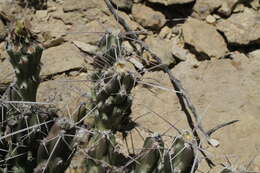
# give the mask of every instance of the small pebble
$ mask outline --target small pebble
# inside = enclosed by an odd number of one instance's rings
[[[216,22],[216,18],[214,16],[210,15],[209,14],[206,18],[206,22],[210,24],[212,24]]]

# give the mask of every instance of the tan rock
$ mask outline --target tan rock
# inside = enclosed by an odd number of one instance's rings
[[[68,70],[82,67],[84,63],[84,59],[81,55],[79,51],[75,46],[70,43],[65,43],[61,45],[56,47],[52,47],[44,51],[42,56],[42,60],[41,60],[43,64],[41,75],[47,75],[56,74],[60,72],[63,72]]]
[[[164,25],[166,21],[165,17],[161,12],[153,10],[153,9],[149,7],[142,4],[134,4],[132,8],[132,14],[135,20],[144,27],[153,29],[158,30]]]
[[[5,26],[0,17],[0,40],[1,42],[4,38],[6,34]]]
[[[185,43],[191,46],[194,50],[195,51],[201,55],[211,58],[219,58],[225,56],[228,51],[227,47],[226,46],[225,41],[222,37],[217,31],[215,27],[199,20],[191,18],[189,18],[184,24],[182,28],[183,28],[183,32],[184,38]]]
[[[163,64],[167,64],[168,65],[176,63],[176,61],[172,54],[172,48],[173,44],[172,40],[165,39],[161,39],[157,37],[151,36],[145,40],[145,42],[149,47],[152,51],[153,52],[161,58]]]
[[[221,7],[221,3],[222,4],[220,0],[197,0],[193,8],[194,12],[202,19],[204,19],[214,11],[218,8]]]
[[[227,19],[220,20],[217,24],[217,28],[222,32],[223,32],[225,36],[227,39],[228,43],[233,44],[244,45],[254,43],[260,45],[260,21],[259,23],[260,14],[250,9],[246,8],[243,13],[234,14],[230,17]]]
[[[222,2],[221,9],[220,7],[217,11],[222,15],[227,17],[230,16],[234,8],[239,2],[241,0],[222,0]]]
[[[216,22],[216,18],[214,16],[210,15],[209,14],[206,18],[206,22],[210,24],[212,24]]]
[[[231,15],[232,12],[236,5],[240,3],[240,1],[238,0],[197,0],[193,8],[193,9],[197,15],[199,15],[200,18],[204,19],[209,15],[215,11],[217,11],[222,15],[227,17]]]
[[[36,12],[36,16],[40,19],[42,19],[47,18],[48,14],[48,10],[37,10]]]

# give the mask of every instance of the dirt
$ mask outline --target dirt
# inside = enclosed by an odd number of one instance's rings
[[[260,171],[260,71],[259,42],[260,38],[259,31],[259,5],[256,0],[250,3],[232,2],[230,7],[225,12],[225,3],[220,0],[214,3],[209,0],[205,1],[172,1],[168,4],[162,0],[148,0],[144,2],[128,0],[120,2],[119,14],[124,18],[133,30],[145,31],[138,37],[145,41],[153,37],[152,49],[166,56],[167,65],[171,65],[173,74],[180,80],[201,117],[201,122],[206,129],[210,129],[222,123],[234,120],[240,121],[224,128],[211,135],[220,142],[220,146],[216,148],[207,146],[206,150],[217,166],[211,169],[207,166],[204,159],[200,158],[202,163],[198,169],[203,172],[218,172],[222,168],[221,163],[228,165],[228,160],[232,162],[232,167],[254,171]],[[76,108],[78,104],[88,99],[89,89],[89,82],[88,78],[91,71],[87,63],[90,57],[81,52],[72,42],[76,41],[96,45],[108,29],[119,29],[124,32],[123,27],[119,25],[107,8],[103,0],[70,0],[48,1],[47,9],[35,10],[33,8],[24,10],[13,1],[0,0],[0,13],[31,21],[32,29],[42,41],[49,41],[62,38],[63,41],[52,45],[44,51],[42,61],[42,74],[43,81],[40,85],[37,100],[43,102],[53,102],[64,114],[68,115]],[[171,126],[175,126],[180,129],[190,130],[184,113],[181,109],[179,101],[166,74],[160,71],[146,72],[133,92],[134,102],[132,109],[132,117],[138,124],[137,130],[132,131],[135,152],[143,145],[142,136],[149,136],[148,130],[165,135],[168,146],[172,140],[168,137],[178,134]],[[15,78],[4,49],[4,43],[1,39],[4,35],[0,34],[0,89],[9,85]],[[182,7],[188,11],[173,11],[172,16],[167,13],[177,7]],[[0,31],[5,30],[4,19],[0,16]],[[214,19],[211,23],[207,23],[206,18],[210,14]],[[177,47],[174,51],[170,50],[173,46]],[[246,21],[239,26],[242,19]],[[125,144],[120,138],[121,145]],[[130,135],[127,140],[130,142]],[[248,165],[252,159],[252,163]]]

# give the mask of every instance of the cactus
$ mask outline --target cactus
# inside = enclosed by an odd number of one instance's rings
[[[7,52],[10,57],[10,62],[12,65],[17,79],[14,86],[12,86],[9,96],[9,100],[24,101],[35,101],[36,97],[37,89],[40,81],[39,76],[41,68],[40,64],[40,60],[42,53],[43,49],[39,43],[37,43],[35,36],[31,33],[28,27],[28,23],[25,19],[24,21],[16,21],[15,25],[13,29],[9,34],[7,42]]]
[[[13,26],[8,36],[7,43],[7,52],[10,57],[10,62],[14,69],[16,77],[16,81],[10,86],[4,94],[3,98],[14,103],[8,104],[4,104],[1,108],[3,116],[1,116],[1,157],[1,162],[0,166],[4,172],[30,173],[35,172],[46,172],[50,173],[57,172],[64,172],[70,161],[69,157],[74,153],[73,139],[76,130],[74,122],[61,118],[57,118],[56,109],[49,107],[45,107],[34,104],[24,104],[30,102],[35,102],[36,100],[37,89],[40,82],[39,74],[41,69],[40,65],[40,61],[43,49],[42,50],[41,44],[36,41],[36,37],[31,33],[26,22],[27,21],[17,21]]]
[[[116,146],[115,137],[114,135],[117,131],[124,132],[130,129],[134,126],[129,116],[131,112],[132,98],[130,93],[135,84],[135,75],[134,77],[135,70],[133,66],[120,55],[121,43],[120,37],[118,37],[118,33],[108,33],[100,42],[98,55],[94,60],[92,65],[98,69],[92,76],[93,82],[91,105],[91,109],[95,109],[95,111],[87,117],[85,121],[90,128],[94,130],[94,131],[89,140],[87,146],[90,149],[87,151],[89,158],[85,162],[86,172],[97,173],[106,172],[107,168],[113,172],[117,172],[114,168],[121,164],[122,167],[122,161],[126,159],[115,150]]]
[[[47,0],[17,0],[19,5],[21,5],[23,7],[30,7],[30,8],[32,7],[37,10],[46,9],[47,7]]]
[[[47,137],[43,139],[38,149],[37,156],[37,162],[38,166],[35,168],[34,172],[36,173],[45,172],[45,171],[49,173],[63,173],[69,165],[71,157],[74,152],[74,148],[72,142],[76,131],[75,126],[73,122],[67,119],[63,118],[58,118],[50,130]]]
[[[135,75],[134,77],[135,70],[132,64],[131,64],[120,56],[119,51],[121,46],[121,42],[118,36],[114,33],[110,33],[105,37],[108,43],[101,43],[100,48],[101,52],[99,56],[95,58],[93,65],[99,67],[99,70],[92,75],[92,78],[95,85],[92,90],[92,109],[96,108],[95,109],[94,113],[87,118],[86,122],[90,122],[89,125],[97,129],[102,130],[111,130],[112,132],[121,131],[125,131],[127,127],[131,124],[129,116],[131,112],[132,98],[130,94],[131,90],[135,84]]]
[[[182,173],[191,172],[192,167],[194,163],[194,158],[195,156],[191,142],[192,142],[192,138],[191,134],[187,131],[186,131],[181,135],[174,138],[173,144],[170,150],[168,150],[165,154],[164,163],[165,161],[164,171],[165,173],[170,172],[177,173]]]
[[[155,173],[159,171],[162,160],[160,159],[163,157],[164,149],[163,143],[161,137],[159,136],[156,136],[152,137],[147,137],[145,140],[143,148],[143,151],[139,154],[140,158],[138,159],[138,163],[135,168],[134,173]]]

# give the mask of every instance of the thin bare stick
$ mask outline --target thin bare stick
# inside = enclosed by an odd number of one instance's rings
[[[218,125],[215,127],[207,131],[207,135],[210,136],[215,132],[220,129],[224,127],[235,123],[239,121],[240,120],[234,120],[232,121]]]

